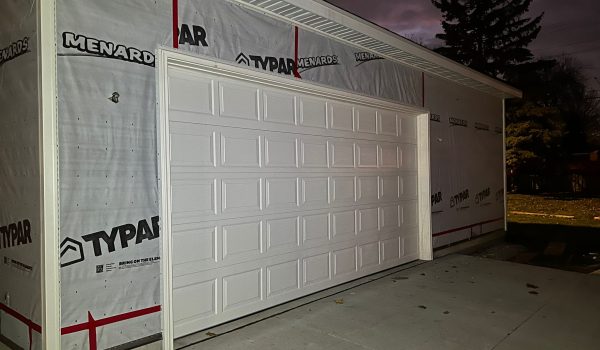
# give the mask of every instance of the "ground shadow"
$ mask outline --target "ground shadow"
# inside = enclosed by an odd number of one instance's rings
[[[518,262],[567,270],[589,273],[600,269],[600,227],[587,227],[552,224],[534,224],[509,222],[506,239],[508,243],[520,245],[526,248],[511,260]]]

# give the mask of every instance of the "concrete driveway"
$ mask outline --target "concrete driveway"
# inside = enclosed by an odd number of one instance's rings
[[[428,263],[417,262],[364,278],[210,330],[176,340],[175,346],[182,349],[457,349],[600,349],[600,276],[582,274],[463,255],[451,255]]]

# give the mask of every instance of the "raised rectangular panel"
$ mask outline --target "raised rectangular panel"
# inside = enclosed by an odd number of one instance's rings
[[[355,211],[351,209],[351,211],[338,212],[332,213],[332,235],[337,238],[341,236],[352,236],[356,234]]]
[[[221,134],[221,165],[229,167],[260,167],[260,137],[257,135],[245,135],[241,133],[229,134],[225,132]]]
[[[399,176],[381,176],[380,179],[380,201],[396,201],[399,196]]]
[[[399,247],[399,238],[392,238],[394,239],[385,240],[381,242],[382,252],[382,261],[383,263],[399,259],[400,254]]]
[[[176,166],[185,166],[212,167],[216,166],[215,153],[215,146],[214,142],[215,136],[214,132],[208,132],[200,134],[188,134],[172,132],[171,137],[171,165]]]
[[[291,261],[267,267],[267,297],[284,293],[299,288],[299,278],[298,274],[299,270],[298,266],[299,262],[298,260]]]
[[[419,241],[418,232],[414,232],[414,233],[409,235],[402,238],[402,256],[411,255],[415,255],[419,253]]]
[[[377,144],[356,144],[357,156],[357,167],[365,167],[376,168],[378,164],[378,156]]]
[[[343,167],[350,168],[354,167],[354,144],[349,142],[335,141],[331,141],[330,144],[332,164],[332,167]]]
[[[398,131],[396,116],[396,113],[392,111],[381,110],[377,112],[379,121],[378,126],[379,128],[378,133],[383,135],[396,136]]]
[[[384,143],[379,145],[380,153],[380,167],[385,168],[398,168],[398,152],[397,145],[389,143]]]
[[[416,170],[417,162],[417,150],[416,145],[410,144],[404,144],[400,146],[400,168],[408,170]]]
[[[263,93],[264,105],[264,120],[270,122],[289,124],[294,125],[296,122],[296,97],[290,94],[274,92],[272,91],[266,91]]]
[[[260,221],[255,221],[241,224],[224,225],[222,229],[223,231],[223,258],[226,259],[236,255],[244,254],[245,255],[249,253],[257,255],[261,253],[261,245],[262,225]]]
[[[317,255],[309,257],[303,259],[303,268],[304,272],[303,281],[305,286],[313,284],[324,281],[330,279],[330,268],[329,253],[325,253],[323,254]]]
[[[339,177],[332,177],[332,203],[336,205],[350,204],[355,202],[355,178],[350,176],[343,176]]]
[[[323,206],[328,204],[328,178],[324,177],[319,178],[302,178],[301,183],[302,183],[301,190],[302,205],[319,205]]]
[[[188,77],[180,76],[180,74],[174,74],[169,77],[169,86],[170,90],[169,97],[169,108],[184,111],[214,115],[214,105],[213,80],[198,77],[193,75]]]
[[[334,268],[334,276],[342,275],[356,271],[356,248],[354,247],[345,249],[339,250],[333,252]]]
[[[303,241],[320,240],[329,240],[329,234],[328,230],[329,224],[329,218],[328,214],[317,214],[315,215],[308,215],[303,217],[302,219]]]
[[[323,129],[327,127],[326,118],[326,105],[325,101],[318,100],[304,97],[300,97],[300,125],[305,126],[323,128]]]
[[[174,288],[173,293],[173,314],[175,321],[180,321],[192,318],[200,318],[209,316],[215,314],[216,296],[215,292],[216,280],[210,280],[202,282]]]
[[[238,274],[227,276],[223,278],[223,310],[227,311],[233,308],[244,306],[262,299],[261,286],[261,269],[257,269]]]
[[[192,213],[199,214],[215,214],[215,194],[216,180],[212,179],[213,180],[197,181],[190,183],[173,182],[171,190],[172,194],[172,212],[175,216],[178,214],[188,214]]]
[[[416,226],[418,223],[418,203],[415,199],[415,201],[406,201],[401,203],[402,213],[402,221],[403,226],[411,227],[412,226]]]
[[[229,117],[256,120],[260,119],[259,118],[258,89],[250,86],[238,84],[231,82],[219,82],[220,115],[224,117]]]
[[[404,138],[416,139],[417,135],[416,118],[412,117],[399,117],[400,129],[400,136]]]
[[[367,267],[374,266],[379,264],[379,242],[374,242],[366,244],[359,246],[359,267],[362,269]]]
[[[267,250],[281,247],[298,246],[298,217],[290,217],[292,218],[272,219],[266,220],[267,236]]]
[[[366,176],[364,177],[357,177],[357,195],[358,193],[357,200],[360,201],[378,201],[378,176]]]
[[[328,150],[327,145],[327,141],[321,140],[312,139],[310,140],[301,140],[301,147],[302,153],[301,157],[302,161],[302,166],[305,167],[328,168],[328,159],[327,154]]]
[[[399,228],[399,208],[396,204],[392,206],[380,207],[381,230],[393,230]]]
[[[359,219],[359,233],[365,233],[373,231],[377,231],[379,228],[379,212],[378,208],[370,208],[368,209],[361,209],[358,211]]]
[[[354,132],[353,113],[353,106],[349,105],[337,103],[330,103],[330,127],[331,129],[347,131]]]
[[[294,138],[279,138],[265,137],[265,165],[268,167],[297,167],[297,140]]]
[[[275,209],[296,208],[298,204],[297,195],[297,178],[275,178],[266,180],[266,207],[270,209]]]
[[[370,108],[364,107],[360,107],[355,110],[357,117],[357,132],[371,133],[375,134],[377,131],[377,125],[376,121],[377,119],[376,114],[376,110]]]
[[[418,192],[418,182],[416,174],[405,174],[400,177],[401,181],[401,187],[400,198],[417,198]]]
[[[261,179],[222,179],[222,209],[223,213],[226,213],[238,211],[257,211],[262,208],[261,201]]]
[[[191,262],[214,261],[216,260],[216,247],[215,243],[216,239],[216,227],[210,227],[208,228],[200,228],[182,231],[173,232],[173,251],[177,253],[173,255],[173,265]]]

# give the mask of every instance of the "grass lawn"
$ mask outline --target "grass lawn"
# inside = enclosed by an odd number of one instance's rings
[[[600,228],[600,220],[595,220],[594,217],[600,217],[600,198],[582,198],[570,196],[556,195],[536,195],[508,194],[508,221],[517,223],[530,224],[542,224],[593,227]],[[546,216],[521,214],[513,213],[514,211],[541,214],[551,214]],[[549,215],[560,215],[574,216],[574,218],[567,218],[555,217]]]

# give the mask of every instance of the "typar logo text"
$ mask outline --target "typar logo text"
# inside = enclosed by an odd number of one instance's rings
[[[7,46],[0,49],[0,66],[7,62],[12,60],[29,52],[29,37],[24,37],[24,38],[11,43]]]
[[[292,75],[296,69],[300,73],[316,68],[326,66],[339,65],[340,63],[337,55],[326,55],[306,57],[299,58],[297,66],[294,59],[290,58],[270,56],[248,55],[242,52],[237,56],[235,60],[237,63],[264,70],[287,75]]]
[[[62,37],[63,41],[62,46],[67,49],[74,49],[86,55],[114,59],[155,67],[155,56],[151,52],[105,40],[98,39],[70,32],[63,32]],[[82,54],[64,53],[59,53],[59,56],[67,56],[80,55]]]
[[[0,226],[0,249],[4,248],[5,249],[28,244],[32,243],[31,230],[31,224],[29,220],[25,219],[5,226]]]
[[[198,25],[193,25],[183,24],[179,30],[178,41],[180,45],[187,44],[194,46],[201,46],[205,47],[209,46],[207,40],[207,33],[205,28]]]
[[[159,217],[155,216],[149,220],[145,219],[139,220],[137,224],[126,224],[113,227],[109,233],[103,230],[81,236],[83,242],[70,237],[65,238],[61,244],[61,267],[63,267],[78,263],[85,260],[84,249],[84,243],[90,244],[96,257],[102,256],[120,249],[124,249],[134,245],[140,244],[147,240],[152,240],[159,237]]]

